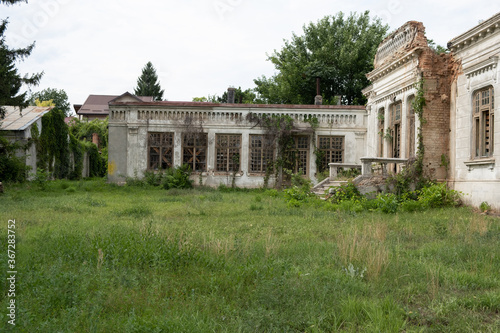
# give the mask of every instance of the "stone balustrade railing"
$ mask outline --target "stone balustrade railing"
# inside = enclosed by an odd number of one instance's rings
[[[338,163],[329,163],[329,168],[330,172],[329,176],[330,180],[334,180],[337,178],[338,174],[338,170],[339,168],[346,169],[362,169],[362,166],[358,164]]]
[[[275,110],[178,110],[172,109],[142,110],[141,109],[128,111],[120,110],[110,110],[110,121],[115,122],[119,122],[136,121],[140,122],[145,121],[181,121],[187,118],[208,122],[236,122],[238,123],[245,122],[247,115],[251,112],[257,116],[264,114],[270,114],[279,116],[284,115],[290,116],[296,121],[305,122],[309,119],[316,118],[320,124],[341,125],[362,126],[364,110],[336,110],[332,109],[310,110],[289,110],[286,112]],[[129,112],[136,112],[133,116]]]
[[[408,162],[408,159],[398,158],[392,158],[372,157],[361,157],[362,167],[362,177],[370,177],[372,174],[372,163],[380,164],[382,168],[382,175],[385,176],[387,175],[387,164],[404,164]]]

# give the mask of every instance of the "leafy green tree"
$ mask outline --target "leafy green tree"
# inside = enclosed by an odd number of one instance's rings
[[[28,106],[27,96],[26,92],[21,93],[20,90],[23,85],[37,85],[42,77],[43,73],[21,76],[15,66],[16,61],[22,60],[30,55],[36,43],[34,43],[24,48],[14,49],[9,48],[6,44],[4,35],[8,24],[8,20],[0,20],[0,106],[10,105],[24,107]],[[5,116],[5,110],[0,107],[0,120]],[[2,1],[2,4],[12,4],[18,1]]]
[[[316,77],[321,79],[320,91],[323,98],[323,104],[332,104],[335,100],[335,96],[339,95],[343,104],[362,104],[366,101],[360,90],[369,85],[365,74],[373,69],[373,60],[378,46],[388,31],[388,26],[381,23],[380,19],[370,19],[369,11],[360,14],[352,13],[347,17],[341,12],[334,16],[327,16],[317,22],[303,27],[304,33],[301,37],[293,33],[291,41],[285,40],[285,46],[279,51],[275,51],[268,58],[274,65],[277,71],[275,75],[269,78],[263,76],[253,81],[257,86],[256,90],[267,103],[298,104],[313,104],[316,93]]]
[[[137,81],[137,86],[134,91],[135,95],[140,96],[152,96],[155,101],[161,101],[163,98],[164,89],[163,91],[158,81],[158,77],[155,69],[152,63],[148,62],[142,70],[142,74]]]
[[[262,104],[266,102],[258,97],[254,89],[247,89],[243,91],[240,86],[239,88],[235,88],[235,103],[250,104]],[[221,95],[208,95],[208,97],[194,97],[192,102],[204,102],[223,103],[227,103],[227,90]]]
[[[258,104],[261,102],[258,98],[257,95],[254,90],[250,89],[243,90],[239,87],[235,89],[235,103],[250,104]],[[228,92],[226,90],[222,95],[217,97],[217,102],[222,103],[227,103]]]
[[[60,90],[51,88],[47,88],[39,92],[36,92],[31,95],[28,101],[31,105],[35,105],[35,102],[37,99],[42,102],[45,101],[52,101],[55,107],[63,112],[65,116],[69,116],[70,112],[70,104],[68,100],[68,97],[65,91],[61,89]]]

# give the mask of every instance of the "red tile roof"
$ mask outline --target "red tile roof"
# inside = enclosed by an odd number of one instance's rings
[[[117,95],[90,95],[85,102],[77,111],[77,115],[109,115],[108,103],[119,96]],[[148,102],[153,101],[153,97],[149,96],[136,96],[144,102]]]

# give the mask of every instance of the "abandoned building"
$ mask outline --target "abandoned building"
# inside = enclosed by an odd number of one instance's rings
[[[453,188],[467,194],[466,198],[470,204],[477,206],[486,201],[495,208],[500,210],[500,130],[499,117],[495,117],[495,110],[499,104],[494,102],[500,100],[500,73],[498,65],[500,53],[500,12],[464,33],[452,39],[448,44],[457,66],[456,74],[451,77],[450,108],[450,152],[449,181]]]
[[[39,134],[41,133],[42,127],[41,117],[49,112],[53,107],[47,107],[29,106],[21,110],[19,107],[9,106],[3,106],[6,112],[5,114],[5,118],[0,120],[0,129],[8,140],[12,142],[17,142],[25,146],[33,137],[32,129],[35,123]],[[35,145],[27,145],[27,149],[24,151],[19,151],[17,154],[21,157],[25,157],[25,162],[32,172],[37,171],[37,155]]]
[[[73,107],[75,112],[80,120],[86,119],[92,121],[90,120],[98,119],[103,120],[109,116],[108,103],[112,100],[120,96],[117,95],[98,95],[90,94],[83,104],[74,104]],[[149,97],[139,96],[138,98],[144,101],[152,101],[154,97]]]
[[[290,117],[294,121],[293,150],[296,154],[295,163],[292,167],[294,172],[299,172],[315,181],[319,167],[327,169],[330,162],[355,163],[365,154],[366,141],[365,106],[317,105],[257,105],[226,103],[222,104],[195,102],[145,102],[127,93],[109,103],[109,153],[108,176],[111,182],[125,182],[125,177],[142,176],[144,171],[153,170],[189,164],[194,172],[193,179],[209,186],[228,185],[234,184],[240,187],[259,187],[263,185],[268,162],[276,156],[276,146],[270,143],[269,132],[250,119],[258,119],[264,114]],[[322,152],[320,166],[316,161],[315,149]],[[317,119],[316,126],[311,126],[309,119]]]
[[[276,156],[275,146],[269,145],[266,130],[251,121],[249,115],[285,115],[295,119],[294,149],[298,157],[294,170],[316,182],[319,171],[344,165],[362,167],[363,177],[370,177],[373,168],[386,172],[399,172],[406,161],[417,156],[420,142],[424,146],[423,163],[425,172],[434,179],[447,182],[451,188],[463,192],[466,203],[477,206],[486,201],[495,209],[500,209],[500,167],[496,160],[500,160],[500,147],[494,148],[500,141],[500,125],[495,126],[495,100],[500,90],[498,61],[500,54],[500,12],[447,43],[450,52],[439,54],[428,44],[423,23],[414,21],[408,22],[392,33],[380,44],[374,62],[374,70],[366,74],[372,85],[362,90],[368,100],[367,106],[281,105],[256,105],[145,101],[127,93],[109,102],[109,181],[123,182],[125,177],[140,176],[146,171],[187,164],[196,172],[193,177],[208,186],[231,183],[243,187],[258,187],[263,185],[266,171],[266,161]],[[414,107],[414,100],[426,99],[422,109],[417,112]],[[318,119],[317,127],[311,128],[310,120]]]
[[[500,166],[494,162],[500,158],[499,150],[494,148],[494,137],[500,135],[494,124],[494,107],[495,93],[500,89],[498,79],[500,74],[497,66],[500,53],[500,13],[450,41],[448,46],[450,53],[438,54],[428,45],[423,24],[419,22],[408,22],[389,36],[380,44],[374,63],[374,70],[366,75],[372,84],[363,91],[367,98],[367,143],[365,161],[385,163],[397,171],[397,163],[402,163],[416,155],[419,129],[425,150],[423,157],[425,172],[440,181],[447,181],[451,188],[463,192],[465,201],[469,204],[477,206],[486,201],[496,209],[500,209]],[[423,84],[421,93],[425,100],[422,115],[424,120],[422,124],[412,105],[419,92],[419,83]]]

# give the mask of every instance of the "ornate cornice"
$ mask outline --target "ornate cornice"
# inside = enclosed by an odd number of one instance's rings
[[[473,77],[488,71],[493,70],[497,68],[498,64],[499,57],[497,56],[493,56],[482,62],[468,68],[464,69],[464,73],[467,77],[468,78]]]
[[[376,69],[366,75],[368,79],[373,82],[387,75],[408,63],[418,58],[423,48],[417,47],[394,61],[386,65]]]
[[[466,32],[448,42],[448,48],[453,52],[457,53],[465,50],[475,44],[491,35],[500,31],[500,13],[497,14]]]
[[[414,83],[412,83],[396,91],[392,92],[389,94],[383,96],[373,102],[374,105],[379,104],[389,99],[390,100],[394,101],[398,100],[398,96],[403,94],[406,92],[411,90],[415,88]],[[418,80],[414,81],[417,82]]]

